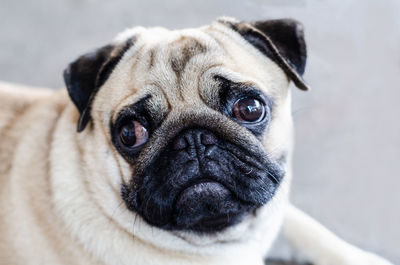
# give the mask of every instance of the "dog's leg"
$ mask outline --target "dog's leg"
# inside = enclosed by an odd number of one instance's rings
[[[393,265],[390,262],[372,253],[364,251],[346,242],[335,235],[312,218],[289,203],[283,225],[283,231],[284,235],[293,246],[300,254],[305,256],[311,262],[316,265]]]

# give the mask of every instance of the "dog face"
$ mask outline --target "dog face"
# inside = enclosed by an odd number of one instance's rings
[[[272,202],[277,192],[286,180],[287,160],[290,152],[291,134],[290,94],[287,85],[291,79],[299,88],[308,89],[301,77],[304,70],[306,54],[303,36],[299,24],[291,20],[274,20],[252,23],[241,23],[231,19],[221,19],[208,26],[195,29],[174,31],[158,28],[134,28],[119,35],[113,43],[81,57],[68,67],[64,75],[70,97],[79,111],[78,130],[85,154],[87,174],[93,176],[90,180],[98,183],[96,193],[100,205],[109,200],[122,201],[132,214],[141,218],[150,226],[160,228],[165,231],[212,235],[257,218],[258,211]],[[113,216],[117,222],[125,222]],[[94,174],[104,177],[95,179]]]

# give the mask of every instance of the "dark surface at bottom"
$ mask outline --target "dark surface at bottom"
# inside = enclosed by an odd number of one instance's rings
[[[288,261],[272,259],[269,259],[265,261],[265,265],[313,265],[310,263],[300,263],[293,261]]]

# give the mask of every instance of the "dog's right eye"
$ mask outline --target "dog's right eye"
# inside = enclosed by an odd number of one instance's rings
[[[137,121],[130,121],[121,127],[119,135],[121,143],[127,147],[132,148],[140,146],[146,143],[148,139],[149,135],[147,130],[142,124]]]

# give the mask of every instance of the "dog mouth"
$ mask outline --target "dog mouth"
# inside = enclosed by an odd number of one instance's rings
[[[219,182],[207,179],[203,179],[186,185],[177,197],[174,208],[174,219],[177,226],[186,229],[195,230],[201,232],[205,232],[217,230],[221,230],[239,221],[243,213],[242,205],[230,190],[226,186]]]

